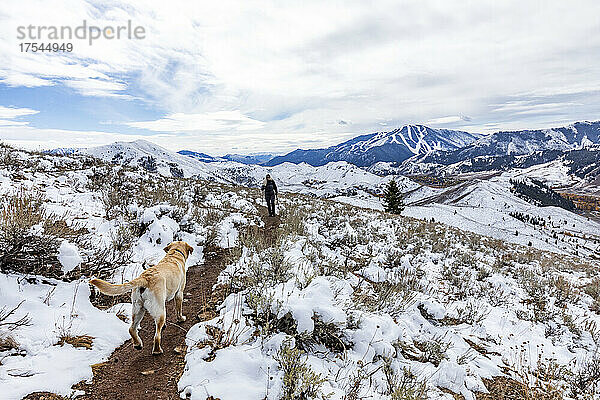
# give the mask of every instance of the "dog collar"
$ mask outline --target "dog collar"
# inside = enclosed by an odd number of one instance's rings
[[[185,258],[186,256],[182,251],[178,249],[174,249],[174,251],[178,252]]]

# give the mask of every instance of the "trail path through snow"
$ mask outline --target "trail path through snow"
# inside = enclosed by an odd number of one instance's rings
[[[74,388],[84,391],[84,395],[78,396],[77,399],[95,400],[118,399],[151,399],[162,400],[179,399],[177,383],[185,365],[185,339],[188,329],[198,322],[198,315],[212,305],[211,298],[213,286],[227,259],[227,250],[216,248],[205,248],[205,260],[203,264],[189,267],[187,273],[187,281],[184,301],[184,314],[188,317],[185,323],[176,323],[175,305],[173,301],[167,303],[167,322],[162,335],[162,345],[165,353],[157,357],[151,354],[152,339],[154,334],[154,320],[147,314],[141,324],[140,333],[145,347],[140,351],[133,348],[131,339],[115,350],[106,362],[92,366],[94,376],[91,384],[82,383],[76,384]],[[32,393],[24,399],[55,399],[46,393]]]
[[[167,303],[167,322],[162,335],[162,345],[165,353],[159,356],[151,356],[151,346],[154,333],[154,321],[147,314],[141,324],[140,335],[144,343],[143,351],[135,350],[130,339],[124,344],[115,350],[107,362],[93,366],[94,377],[91,385],[81,382],[73,387],[86,393],[75,398],[83,400],[100,400],[113,399],[128,400],[149,399],[164,400],[181,399],[176,385],[184,370],[186,353],[185,342],[187,331],[199,321],[213,318],[215,309],[223,300],[226,294],[224,289],[212,291],[218,277],[228,261],[228,249],[214,248],[205,248],[203,264],[189,267],[187,273],[187,281],[184,300],[184,314],[189,318],[183,323],[176,323],[176,315],[173,302]],[[273,240],[276,229],[280,222],[279,217],[268,218],[266,207],[259,206],[259,210],[264,223],[261,234]],[[64,398],[49,393],[37,392],[23,398],[29,400],[51,400]]]

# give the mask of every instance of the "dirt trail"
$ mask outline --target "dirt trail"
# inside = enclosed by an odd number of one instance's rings
[[[185,366],[185,337],[189,329],[200,320],[213,318],[216,307],[224,300],[226,288],[222,287],[212,290],[218,276],[228,261],[228,251],[220,248],[207,248],[204,253],[205,260],[203,264],[189,267],[187,273],[187,281],[184,300],[184,314],[189,318],[183,323],[176,323],[176,317],[174,301],[167,303],[167,322],[162,335],[162,346],[165,353],[159,356],[151,356],[152,339],[154,334],[154,322],[147,314],[142,322],[140,330],[140,335],[144,343],[144,349],[140,351],[133,348],[131,338],[115,350],[107,362],[92,366],[94,374],[92,384],[78,383],[73,387],[86,393],[76,398],[83,400],[105,400],[109,399],[130,400],[146,399],[165,400],[180,399],[177,384]],[[259,232],[270,238],[275,237],[275,229],[280,225],[279,217],[268,217],[266,207],[259,206],[260,215],[265,225]],[[63,398],[49,393],[35,392],[23,398],[29,400],[46,400]]]

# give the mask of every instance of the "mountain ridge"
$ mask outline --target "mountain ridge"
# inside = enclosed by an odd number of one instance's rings
[[[451,150],[463,147],[484,136],[480,134],[454,130],[430,128],[424,125],[406,125],[402,127],[386,132],[378,132],[360,135],[344,142],[327,148],[303,150],[298,149],[284,155],[275,157],[263,165],[272,166],[285,162],[297,163],[304,162],[314,166],[319,166],[334,161],[346,161],[360,167],[366,167],[380,161],[401,162],[417,154],[425,154],[437,150]]]

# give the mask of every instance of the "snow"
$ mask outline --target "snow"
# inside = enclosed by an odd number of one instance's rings
[[[175,165],[181,169],[185,177],[195,176],[210,177],[204,163],[197,161],[190,157],[179,154],[168,150],[145,140],[137,140],[132,142],[116,142],[112,144],[84,149],[79,149],[77,153],[96,157],[106,161],[134,167],[140,166],[142,161],[149,157],[153,157],[157,163],[156,167],[159,174],[166,176],[171,176],[171,164]]]
[[[187,333],[186,367],[178,383],[183,398],[280,399],[284,383],[277,357],[284,343],[298,344],[299,339],[317,333],[317,320],[334,327],[339,337],[352,344],[338,354],[319,343],[298,358],[324,379],[322,390],[334,399],[344,398],[355,377],[368,373],[370,382],[359,389],[359,398],[387,399],[383,369],[385,362],[399,375],[407,368],[428,384],[431,399],[450,398],[437,389],[439,385],[472,400],[475,392],[485,390],[482,379],[503,375],[507,365],[518,370],[520,362],[532,368],[550,358],[574,371],[598,348],[591,326],[600,323],[600,317],[590,309],[593,299],[582,289],[598,272],[573,268],[595,254],[588,242],[600,231],[598,223],[556,207],[536,207],[511,193],[509,180],[518,177],[544,178],[548,183],[576,182],[563,166],[552,163],[490,177],[474,176],[472,181],[448,188],[422,187],[404,177],[381,177],[339,161],[318,167],[285,163],[272,168],[247,166],[235,173],[240,164],[215,162],[200,169],[216,181],[231,181],[244,176],[253,185],[261,182],[267,170],[273,174],[283,190],[331,198],[334,202],[282,193],[279,206],[284,212],[296,210],[304,218],[305,231],[278,238],[277,250],[282,252],[281,268],[290,268],[263,288],[247,287],[243,275],[256,264],[268,279],[267,251],[248,247],[248,240],[238,240],[248,225],[261,225],[257,207],[263,202],[259,192],[201,182],[208,192],[199,209],[164,202],[146,206],[132,203],[127,210],[132,226],[143,230],[134,238],[131,261],[115,267],[111,281],[129,280],[141,272],[143,265],[155,263],[164,256],[164,247],[172,240],[186,240],[195,250],[186,264],[189,269],[203,262],[202,252],[210,235],[216,233],[216,244],[237,255],[219,276],[219,284],[228,284],[233,276],[240,287],[218,306],[216,318],[196,324]],[[114,315],[118,312],[129,312],[130,304],[120,304],[102,312],[89,303],[89,287],[85,279],[68,283],[45,278],[3,273],[0,277],[0,303],[12,308],[25,299],[16,316],[30,315],[33,325],[10,332],[20,345],[20,355],[0,353],[0,381],[5,397],[19,399],[28,392],[44,390],[70,396],[74,382],[91,379],[91,365],[105,360],[114,349],[128,339],[127,325]],[[125,222],[122,217],[107,221],[100,193],[89,189],[90,171],[78,170],[57,173],[25,171],[17,184],[8,171],[0,169],[0,194],[14,192],[20,185],[40,188],[46,197],[45,210],[61,215],[69,212],[66,221],[70,227],[80,222],[100,243],[111,243]],[[408,203],[401,217],[381,212],[381,199],[369,193],[394,178],[398,180]],[[555,314],[545,323],[523,317],[532,312],[527,293],[529,275],[541,280],[548,291],[546,305]],[[269,310],[274,318],[292,318],[296,333],[260,330],[249,294],[260,297],[262,310]],[[58,255],[64,272],[74,270],[88,254],[88,249],[72,240],[63,240]],[[60,333],[94,336],[92,350],[56,345]],[[561,277],[572,285],[578,298],[559,307],[552,280]],[[423,342],[449,345],[439,361],[427,359],[417,346]],[[547,227],[533,226],[509,215],[515,211],[543,218]],[[160,150],[146,143],[135,143],[131,154],[162,154]],[[469,306],[482,312],[478,321],[458,320]],[[224,332],[226,345],[215,347],[209,327]],[[387,284],[405,285],[408,289],[376,292]],[[490,350],[485,356],[472,349],[467,340]],[[181,199],[189,198],[194,181],[187,181]],[[579,334],[568,326],[564,316],[571,316]],[[457,282],[447,277],[450,268],[457,268]],[[128,173],[148,177],[156,176],[139,169]],[[468,285],[464,298],[456,294],[462,284]],[[170,176],[159,160],[159,174]],[[58,160],[44,159],[48,167]],[[565,241],[552,240],[555,232]],[[165,152],[164,161],[175,156]],[[207,209],[214,213],[208,222]],[[191,166],[185,174],[195,173]]]
[[[188,397],[192,399],[206,399],[210,393],[218,393],[221,399],[236,399],[240,398],[261,399],[269,385],[268,372],[269,366],[274,369],[274,362],[263,355],[258,347],[247,345],[236,347],[230,347],[222,350],[218,358],[210,362],[203,361],[204,352],[194,352],[192,356],[186,357],[187,366],[191,365],[202,370],[202,379],[195,375],[191,375],[187,367],[179,382],[182,398]]]
[[[390,218],[376,211],[356,209],[350,217],[339,204],[329,203],[321,214],[317,212],[308,218],[307,237],[288,238],[284,257],[292,266],[295,277],[265,289],[264,297],[269,302],[271,311],[279,318],[289,314],[294,319],[298,333],[308,334],[314,330],[314,316],[341,327],[344,337],[354,345],[338,357],[321,346],[305,355],[306,364],[327,379],[322,392],[332,394],[332,398],[343,398],[351,378],[363,367],[374,371],[369,388],[359,395],[383,400],[384,377],[378,373],[382,358],[390,358],[392,368],[400,373],[404,367],[427,380],[429,387],[445,387],[470,399],[475,399],[474,392],[486,391],[482,379],[502,375],[504,364],[523,369],[522,360],[535,367],[536,363],[551,358],[563,365],[572,365],[573,360],[579,360],[593,348],[589,337],[575,338],[566,329],[557,337],[547,337],[545,324],[524,320],[517,314],[524,309],[524,290],[516,277],[502,273],[491,274],[485,281],[491,286],[489,297],[461,300],[452,299],[445,282],[440,276],[444,267],[453,263],[453,258],[430,252],[425,245],[416,254],[409,254],[413,245],[399,244],[397,236],[407,225],[418,226],[421,222]],[[234,395],[230,384],[234,379],[243,388],[255,381],[253,388],[236,392],[235,399],[279,398],[283,379],[275,356],[286,336],[282,331],[261,338],[253,335],[252,312],[244,301],[243,292],[228,297],[221,307],[219,317],[199,324],[188,333],[188,345],[206,341],[204,346],[210,346],[210,337],[203,328],[209,324],[225,331],[245,331],[233,345],[216,351],[216,359],[206,362],[210,349],[191,347],[187,357],[186,371],[178,387],[193,399],[202,399],[208,396],[227,398]],[[390,314],[386,310],[370,311],[358,308],[353,302],[353,292],[361,286],[366,291],[365,282],[359,276],[377,282],[393,281],[393,277],[410,270],[414,274],[423,270],[422,289],[401,311]],[[306,281],[301,277],[309,276],[323,260],[344,260],[343,251],[331,247],[331,239],[345,237],[365,237],[367,244],[354,245],[353,256],[360,258],[363,250],[373,253],[371,262],[344,278],[317,275]],[[419,341],[440,341],[448,343],[449,347],[439,365],[407,358],[398,348],[399,341],[409,348]],[[479,323],[442,324],[444,317],[456,318],[466,306],[481,307],[483,315]],[[255,257],[246,248],[240,261],[227,267],[221,276],[221,283]],[[591,319],[600,322],[600,317],[577,305],[569,304],[569,312],[580,321]],[[492,200],[489,193],[482,197],[475,191],[472,198],[463,197],[465,204],[472,204],[476,199],[481,207],[491,207]],[[390,270],[383,267],[386,258],[381,253],[393,250],[401,255],[399,263]],[[489,256],[476,252],[475,258],[489,266],[499,255]],[[494,191],[494,196],[505,192],[501,180],[484,187]],[[466,339],[488,348],[490,353],[482,355],[472,349]],[[449,246],[466,251],[468,247],[457,235]],[[350,317],[360,321],[358,329],[348,326]],[[573,283],[580,278],[576,273],[566,275]],[[433,320],[426,320],[419,309],[424,309]],[[434,391],[430,398],[448,398]],[[437,223],[435,230],[452,230]],[[523,268],[536,270],[534,266],[518,264]],[[560,214],[561,210],[548,210],[549,213]],[[313,246],[321,256],[314,257]],[[364,226],[357,224],[355,218],[364,222]],[[446,254],[452,254],[452,249],[445,249]],[[441,208],[454,206],[439,204]],[[479,267],[471,264],[466,269]]]
[[[106,360],[113,350],[129,338],[126,324],[120,320],[112,313],[104,312],[92,306],[89,301],[90,292],[87,282],[76,281],[69,283],[46,279],[47,283],[40,282],[30,283],[16,275],[0,274],[0,304],[8,308],[12,308],[23,302],[15,314],[19,318],[27,314],[31,321],[31,325],[9,332],[19,344],[22,355],[4,357],[0,366],[0,386],[2,386],[2,398],[9,400],[17,400],[34,391],[48,391],[67,396],[72,393],[71,385],[82,380],[89,380],[92,376],[91,365]],[[89,335],[94,338],[91,350],[73,347],[67,343],[62,346],[57,345],[60,334],[81,335]]]
[[[317,277],[312,281],[308,287],[302,290],[298,290],[293,282],[289,282],[273,289],[273,293],[281,293],[282,298],[286,299],[283,304],[279,304],[271,310],[277,313],[278,319],[290,312],[298,324],[297,329],[299,333],[305,332],[308,333],[312,332],[314,328],[314,323],[312,318],[315,313],[328,322],[341,323],[346,323],[346,316],[344,312],[338,309],[332,301],[333,293],[329,280],[324,277]]]
[[[72,244],[65,240],[61,244],[58,250],[59,251],[58,258],[63,267],[62,269],[64,273],[70,272],[78,266],[83,260],[76,245]]]
[[[226,217],[219,225],[218,230],[218,243],[220,247],[225,248],[231,248],[235,246],[237,242],[239,234],[236,226],[248,223],[247,219],[243,217],[243,215],[239,213],[236,213]]]

